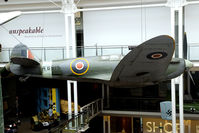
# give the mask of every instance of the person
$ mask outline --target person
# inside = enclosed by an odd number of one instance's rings
[[[51,118],[53,114],[53,108],[52,110],[53,106],[54,105],[50,105],[50,107],[48,113]]]

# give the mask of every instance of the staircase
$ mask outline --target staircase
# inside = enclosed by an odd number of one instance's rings
[[[89,128],[89,124],[90,120],[91,120],[95,117],[101,113],[103,105],[103,101],[102,99],[98,99],[80,108],[80,111],[78,115],[74,116],[72,116],[72,118],[68,120],[64,121],[56,127],[50,130],[49,133],[79,133],[84,132]]]

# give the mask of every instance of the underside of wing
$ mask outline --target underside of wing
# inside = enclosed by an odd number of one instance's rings
[[[175,43],[173,39],[169,36],[165,35],[162,35],[151,39],[147,41],[135,48],[124,57],[117,66],[114,71],[111,78],[111,82],[115,82],[116,83],[117,81],[134,83],[137,84],[141,84],[153,82],[158,82],[164,80],[166,76],[166,71],[171,60],[174,52],[175,47]]]

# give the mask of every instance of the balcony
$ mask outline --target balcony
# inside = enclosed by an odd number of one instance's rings
[[[87,46],[77,47],[77,56],[80,57],[98,56],[109,55],[126,55],[129,51],[129,46],[112,46],[108,45],[110,46]],[[30,49],[35,57],[39,59],[40,60],[44,61],[59,60],[66,59],[66,47],[30,47]],[[195,62],[199,61],[198,50],[199,52],[199,44],[190,44],[188,47],[187,52],[188,50],[187,56],[188,60],[194,61]],[[0,63],[4,63],[9,62],[11,55],[12,48],[2,48],[1,52],[0,53]],[[70,47],[70,57],[72,57],[72,47]],[[176,50],[178,47],[179,46],[176,46]]]

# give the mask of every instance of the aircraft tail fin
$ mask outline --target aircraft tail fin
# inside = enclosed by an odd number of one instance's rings
[[[27,46],[21,43],[17,45],[13,48],[11,55],[11,63],[20,65],[25,66],[34,66],[39,65],[39,63],[34,56],[30,50]]]

